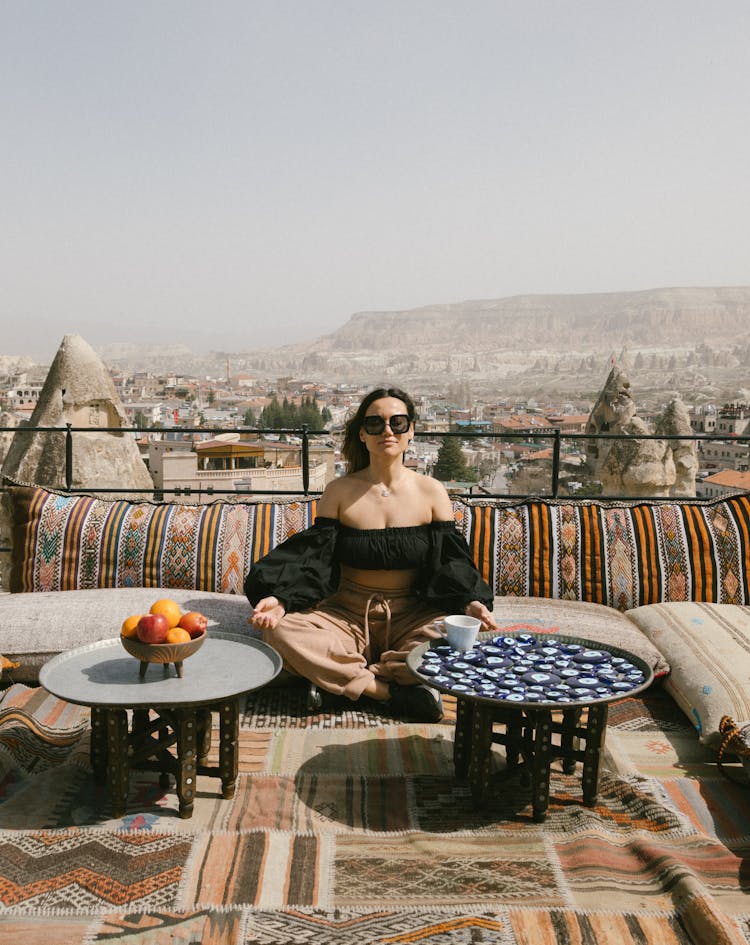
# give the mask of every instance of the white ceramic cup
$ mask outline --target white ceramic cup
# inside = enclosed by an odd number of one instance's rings
[[[451,615],[444,618],[442,622],[445,630],[445,634],[450,645],[455,649],[464,652],[471,650],[476,642],[478,633],[482,622],[477,618],[465,615]]]

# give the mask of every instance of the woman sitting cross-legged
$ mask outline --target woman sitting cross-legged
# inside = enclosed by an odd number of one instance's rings
[[[491,613],[493,594],[477,570],[466,542],[456,528],[451,501],[442,483],[406,468],[403,459],[414,432],[415,407],[409,396],[399,389],[377,389],[367,394],[346,426],[343,453],[348,464],[348,474],[329,483],[319,501],[314,526],[286,540],[251,567],[244,589],[254,609],[249,620],[281,655],[286,669],[328,692],[357,700],[364,696],[388,706],[398,715],[437,722],[444,712],[438,692],[417,683],[405,663],[408,653],[421,643],[441,636],[436,621],[449,613],[464,613],[480,618],[484,630],[497,628]]]

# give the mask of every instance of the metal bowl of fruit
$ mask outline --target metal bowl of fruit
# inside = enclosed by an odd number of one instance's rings
[[[121,629],[120,640],[125,650],[140,661],[139,675],[143,679],[150,663],[163,664],[165,674],[170,664],[174,664],[178,677],[183,677],[183,661],[198,651],[205,641],[207,618],[196,612],[181,614],[177,603],[167,600],[156,601],[148,614],[131,616],[124,621]]]

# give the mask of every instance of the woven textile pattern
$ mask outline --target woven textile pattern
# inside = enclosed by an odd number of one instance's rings
[[[457,521],[485,578],[497,595],[545,597],[601,603],[623,611],[644,604],[690,600],[742,604],[750,602],[747,578],[750,567],[750,496],[744,495],[724,500],[643,503],[589,502],[575,504],[537,499],[509,505],[474,504],[457,515]]]
[[[216,503],[197,506],[168,503],[163,504],[100,500],[87,496],[63,496],[40,488],[13,486],[9,488],[13,520],[13,555],[10,587],[14,591],[49,591],[117,587],[164,587],[242,593],[244,577],[252,563],[290,535],[309,526],[314,519],[315,500],[285,503]]]
[[[457,528],[462,532],[485,579],[498,595],[587,601],[625,610],[644,604],[689,600],[742,604],[750,602],[750,496],[744,495],[724,500],[641,503],[588,502],[577,504],[536,499],[509,505],[453,502]],[[12,485],[9,490],[14,527],[11,590],[40,591],[103,587],[168,587],[241,593],[244,576],[255,561],[289,536],[311,526],[315,516],[316,500],[281,503],[214,503],[202,506],[106,501],[84,496],[68,497],[37,488]]]
[[[234,798],[221,799],[217,779],[200,776],[193,818],[180,819],[174,789],[160,785],[158,772],[131,772],[127,814],[112,819],[106,787],[94,781],[89,767],[85,709],[61,703],[43,691],[16,685],[0,701],[0,940],[73,945],[181,945],[364,945],[387,943],[538,945],[748,945],[750,882],[745,865],[749,854],[746,789],[716,775],[714,755],[702,748],[661,689],[617,704],[609,718],[613,745],[606,754],[596,803],[582,807],[580,772],[565,774],[553,764],[549,813],[544,825],[532,821],[530,789],[515,779],[503,781],[481,807],[474,806],[467,783],[453,776],[453,724],[419,724],[381,714],[372,721],[362,708],[334,700],[315,715],[304,712],[304,688],[276,688],[250,695],[243,709],[240,736],[240,773]],[[22,709],[50,731],[59,723],[59,746],[19,739],[18,711]],[[689,774],[668,749],[678,735],[691,734],[696,754]],[[646,775],[649,759],[656,759],[663,773]],[[497,746],[492,767],[502,770],[502,750]],[[216,737],[207,760],[217,763]],[[634,765],[635,758],[647,761],[641,772]]]

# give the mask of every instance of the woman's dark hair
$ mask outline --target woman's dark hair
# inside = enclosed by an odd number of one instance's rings
[[[370,462],[369,452],[359,436],[360,431],[367,411],[373,402],[385,398],[394,398],[403,402],[409,417],[413,425],[415,418],[415,406],[409,395],[399,388],[378,388],[369,392],[360,403],[355,413],[346,423],[342,449],[342,453],[347,463],[347,473],[356,472],[367,467]]]

